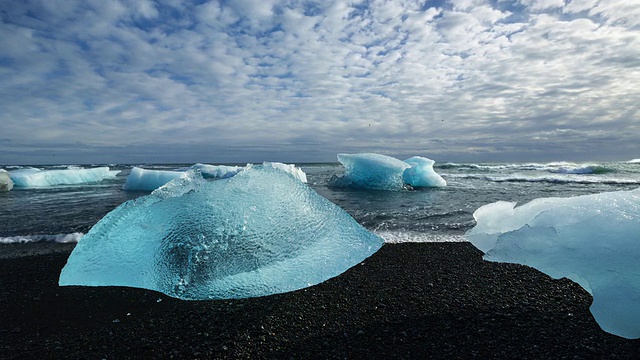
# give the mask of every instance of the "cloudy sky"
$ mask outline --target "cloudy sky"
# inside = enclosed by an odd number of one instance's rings
[[[640,2],[624,0],[485,0],[309,1],[239,0],[217,1],[147,0],[5,0],[0,2],[0,164],[188,162],[335,161],[337,152],[374,152],[397,156],[421,155],[440,161],[626,160],[640,157]]]

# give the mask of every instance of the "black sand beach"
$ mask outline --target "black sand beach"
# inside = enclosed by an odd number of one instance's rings
[[[640,340],[627,340],[601,331],[589,312],[591,296],[569,280],[554,280],[535,270],[523,266],[485,262],[478,251],[469,243],[387,244],[370,258],[334,279],[304,290],[261,298],[221,301],[180,301],[148,290],[108,287],[57,287],[57,279],[70,251],[30,255],[25,250],[16,259],[5,256],[21,247],[3,249],[4,257],[0,262],[0,359],[33,359],[64,358],[81,359],[166,358],[188,359],[233,358],[314,359],[318,358],[409,359],[436,358],[572,358],[582,359],[617,358],[640,359]]]

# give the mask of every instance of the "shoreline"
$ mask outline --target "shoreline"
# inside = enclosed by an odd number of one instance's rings
[[[378,358],[382,359],[413,358],[640,358],[640,340],[628,340],[603,332],[590,314],[591,296],[578,285],[566,279],[555,280],[536,270],[522,265],[493,263],[482,260],[482,254],[469,243],[405,243],[385,245],[374,255],[339,276],[307,289],[264,297],[234,300],[181,301],[150,290],[118,287],[59,287],[56,282],[72,246],[45,254],[29,250],[18,257],[0,258],[0,319],[0,359],[37,358],[274,358]]]
[[[49,241],[39,241],[37,242],[16,243],[0,244],[0,260],[17,258],[35,256],[44,256],[54,254],[66,254],[67,257],[75,247],[77,243],[60,243]]]

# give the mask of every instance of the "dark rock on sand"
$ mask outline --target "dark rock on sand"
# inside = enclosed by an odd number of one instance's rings
[[[536,270],[519,265],[490,263],[482,260],[481,253],[468,243],[388,244],[370,258],[341,275],[316,286],[295,292],[259,298],[221,301],[181,301],[148,290],[111,287],[57,287],[57,278],[69,252],[0,259],[0,359],[67,358],[112,359],[135,358],[286,358],[378,358],[382,359],[459,358],[640,358],[640,340],[626,340],[602,331],[589,313],[590,295],[570,280],[554,280]]]

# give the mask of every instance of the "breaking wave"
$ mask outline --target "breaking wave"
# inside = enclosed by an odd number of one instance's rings
[[[0,244],[30,243],[39,242],[71,243],[77,243],[81,239],[84,234],[77,232],[76,233],[64,234],[58,234],[52,235],[48,234],[40,235],[26,235],[20,236],[0,237]]]
[[[383,238],[385,242],[390,244],[399,243],[423,243],[446,242],[466,242],[464,235],[443,234],[427,233],[409,231],[374,231],[375,234]]]
[[[563,184],[568,184],[572,183],[577,184],[593,184],[624,185],[635,185],[640,184],[640,180],[636,179],[608,178],[583,177],[577,176],[527,176],[515,175],[513,176],[491,176],[475,177],[494,182],[529,182]]]
[[[549,163],[533,163],[511,164],[469,164],[447,163],[434,165],[435,168],[442,169],[451,169],[464,171],[468,171],[472,170],[476,171],[493,172],[516,171],[538,171],[554,173],[569,174],[600,174],[613,173],[618,172],[616,168],[604,166],[597,164],[581,164],[566,162],[553,162]]]

